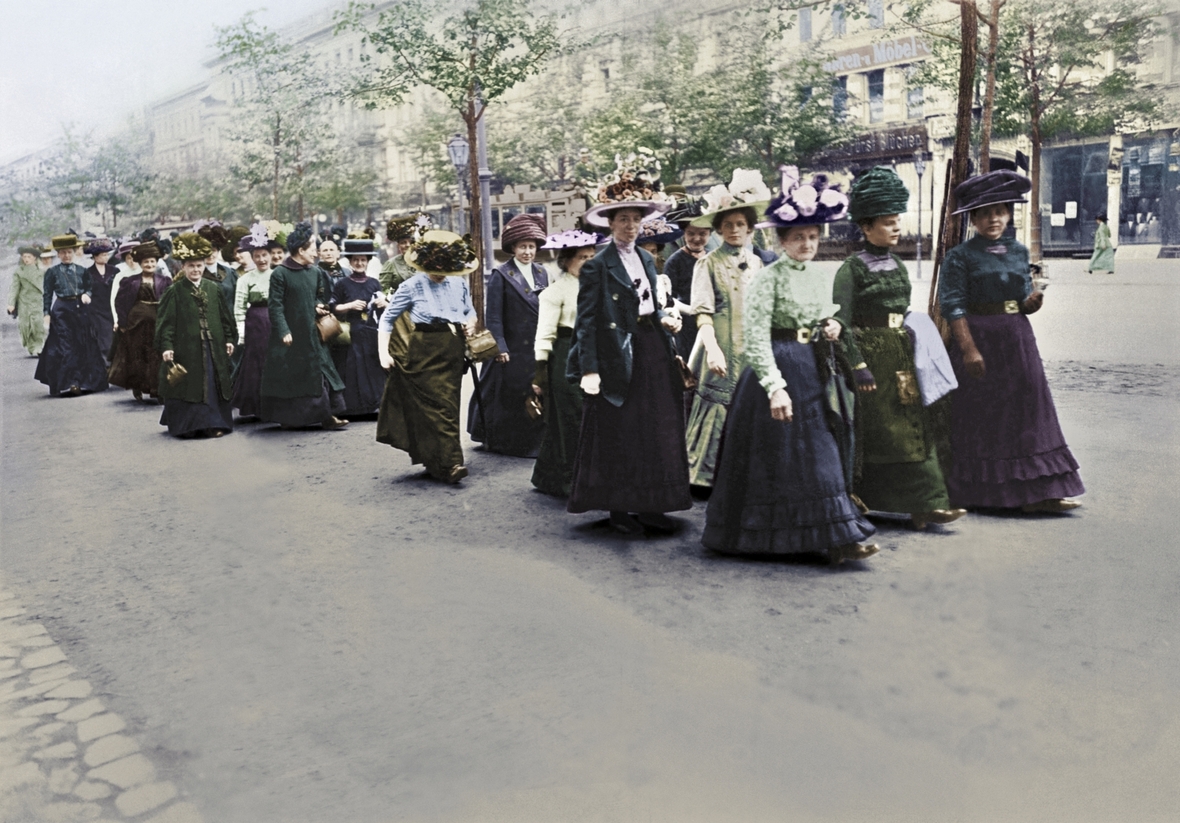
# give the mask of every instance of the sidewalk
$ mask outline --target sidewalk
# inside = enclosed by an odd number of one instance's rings
[[[0,587],[0,819],[8,823],[71,823],[78,821],[144,820],[150,823],[202,823],[203,819],[191,803],[177,800],[178,791],[171,782],[156,780],[156,769],[134,738],[125,733],[126,723],[121,717],[108,711],[86,680],[75,678],[76,671],[43,626],[26,618],[26,612],[9,593]]]

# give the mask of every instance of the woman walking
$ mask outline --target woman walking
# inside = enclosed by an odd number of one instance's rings
[[[115,303],[119,335],[110,372],[110,383],[132,391],[135,400],[143,400],[145,393],[153,402],[158,395],[158,383],[161,361],[159,352],[154,345],[159,302],[173,281],[166,268],[161,272],[158,262],[160,253],[155,242],[144,242],[131,251],[141,271],[121,281]]]
[[[40,250],[32,246],[19,247],[20,262],[14,273],[9,293],[9,304],[6,312],[18,321],[18,326],[21,337],[21,345],[34,357],[40,354],[44,345],[46,330],[42,320],[44,273],[38,265],[37,260]]]
[[[267,355],[271,326],[268,304],[272,263],[266,226],[256,222],[248,235],[239,240],[239,249],[249,253],[254,267],[240,274],[235,287],[234,318],[237,329],[240,358],[233,377],[232,407],[238,410],[239,420],[257,420],[261,412],[261,382]]]
[[[316,320],[329,313],[328,305],[331,295],[329,278],[314,263],[316,244],[310,224],[300,222],[286,237],[286,248],[289,256],[271,273],[268,297],[268,309],[271,326],[267,356],[261,384],[260,417],[288,429],[320,426],[326,430],[342,429],[349,422],[336,416],[344,411],[343,384],[332,361],[328,344],[322,340]]]
[[[112,307],[113,283],[116,273],[116,268],[108,263],[115,247],[113,241],[105,238],[88,238],[83,248],[83,253],[91,258],[92,264],[87,270],[91,288],[91,315],[94,326],[96,340],[100,351],[109,366],[114,351],[113,338],[116,325]]]
[[[369,239],[345,239],[344,252],[352,267],[335,284],[330,307],[349,328],[348,342],[343,345],[332,345],[334,360],[345,386],[344,393],[345,416],[372,415],[377,413],[386,382],[386,374],[378,357],[377,316],[387,303],[377,279],[366,275],[367,264],[376,255],[375,242]]]
[[[526,400],[532,396],[532,382],[536,367],[534,356],[539,307],[539,296],[549,285],[548,272],[534,261],[538,250],[546,238],[544,219],[537,215],[521,214],[513,218],[502,231],[501,246],[512,258],[494,270],[488,283],[485,321],[501,352],[497,357],[484,363],[481,370],[477,397],[473,395],[468,412],[468,430],[472,440],[483,443],[488,451],[519,457],[536,457],[544,429],[544,420],[530,418],[526,411]]]
[[[378,419],[376,440],[408,453],[413,465],[423,464],[432,477],[453,485],[467,476],[460,439],[460,393],[465,359],[465,339],[474,329],[476,317],[465,277],[479,268],[475,253],[456,233],[435,230],[426,232],[405,254],[406,263],[419,272],[399,286],[381,317],[378,335],[378,351],[382,365],[389,373]],[[389,352],[396,321],[406,313],[414,324],[406,348],[395,357]]]
[[[160,421],[171,435],[182,438],[219,437],[232,430],[230,360],[237,337],[236,326],[229,308],[222,298],[220,284],[203,276],[206,270],[205,262],[212,250],[211,244],[197,233],[184,233],[175,238],[173,254],[182,264],[182,277],[165,291],[158,308],[154,343],[161,356],[158,381],[159,393],[164,405]]]
[[[106,361],[99,347],[90,310],[91,286],[86,270],[73,262],[75,254],[82,245],[74,233],[52,237],[52,246],[61,261],[44,273],[42,301],[43,323],[48,333],[35,374],[36,379],[48,386],[51,396],[76,396],[82,393],[104,391],[108,388]]]
[[[865,249],[847,258],[835,276],[833,299],[840,307],[837,317],[844,328],[844,341],[853,365],[859,398],[855,435],[862,469],[854,490],[867,509],[883,512],[909,514],[915,528],[922,529],[929,523],[950,523],[965,514],[964,509],[951,509],[927,411],[922,404],[916,373],[914,344],[906,322],[912,289],[904,263],[890,250],[900,239],[900,216],[908,207],[909,192],[891,168],[876,166],[856,179],[850,192],[850,215],[865,236]]]
[[[1101,272],[1114,274],[1115,265],[1115,250],[1112,244],[1111,234],[1106,215],[1097,215],[1095,219],[1097,224],[1094,237],[1093,248],[1093,253],[1086,270],[1091,273]]]
[[[726,439],[708,509],[702,544],[718,552],[752,555],[826,554],[832,564],[867,558],[878,551],[877,545],[861,543],[876,531],[863,517],[849,494],[852,383],[850,367],[838,341],[842,326],[833,317],[837,307],[826,298],[826,278],[808,265],[818,251],[821,225],[845,217],[848,199],[821,174],[802,186],[795,167],[784,168],[783,187],[766,212],[785,254],[756,275],[745,297],[745,357],[750,366],[737,383],[727,421]],[[829,388],[846,403],[830,404]]]
[[[566,369],[576,318],[579,281],[582,265],[595,256],[595,247],[606,239],[599,234],[569,230],[549,237],[543,248],[557,250],[557,264],[563,273],[540,295],[535,350],[536,371],[533,378],[533,389],[542,400],[544,433],[531,481],[540,492],[567,498],[571,490],[573,467],[579,438],[583,401],[581,389],[566,379]]]
[[[967,212],[977,235],[948,252],[940,272],[939,297],[943,316],[950,322],[953,336],[950,354],[959,386],[952,398],[951,439],[954,462],[947,483],[954,506],[1020,508],[1027,512],[1067,513],[1081,504],[1071,498],[1084,492],[1077,463],[1064,440],[1029,317],[1042,307],[1044,293],[1034,289],[1030,275],[1028,250],[1019,242],[1002,236],[1011,218],[1012,203],[1025,202],[1023,195],[1032,187],[1029,179],[1004,169],[970,179],[955,188],[957,213]]]

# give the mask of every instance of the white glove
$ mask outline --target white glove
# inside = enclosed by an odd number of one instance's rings
[[[582,375],[580,383],[581,390],[587,395],[598,395],[600,391],[601,380],[599,374],[595,373],[591,373]]]

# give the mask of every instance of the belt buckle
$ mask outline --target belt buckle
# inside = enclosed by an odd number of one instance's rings
[[[905,315],[901,313],[890,313],[888,316],[888,328],[893,329],[900,329],[903,325]]]
[[[801,328],[796,330],[796,338],[798,343],[803,344],[809,343],[811,339],[811,328]]]
[[[1019,302],[1015,300],[1008,300],[1003,302],[1004,314],[1019,314]]]

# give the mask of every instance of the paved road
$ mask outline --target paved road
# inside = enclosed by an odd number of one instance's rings
[[[15,324],[5,322],[1,336],[3,584],[56,644],[152,764],[156,781],[176,787],[176,806],[216,823],[355,821],[1163,821],[1180,809],[1180,623],[1174,543],[1180,440],[1176,435],[1180,264],[1148,261],[1100,280],[1063,261],[1037,325],[1065,429],[1089,488],[1084,509],[1069,517],[972,516],[935,534],[883,526],[881,555],[855,569],[755,563],[710,557],[698,546],[704,506],[684,514],[682,534],[665,540],[626,540],[529,489],[529,463],[469,450],[471,477],[458,489],[419,478],[401,454],[373,442],[371,421],[334,433],[292,433],[247,426],[219,441],[175,442],[157,425],[158,413],[120,392],[73,399],[48,399],[18,348]]]

